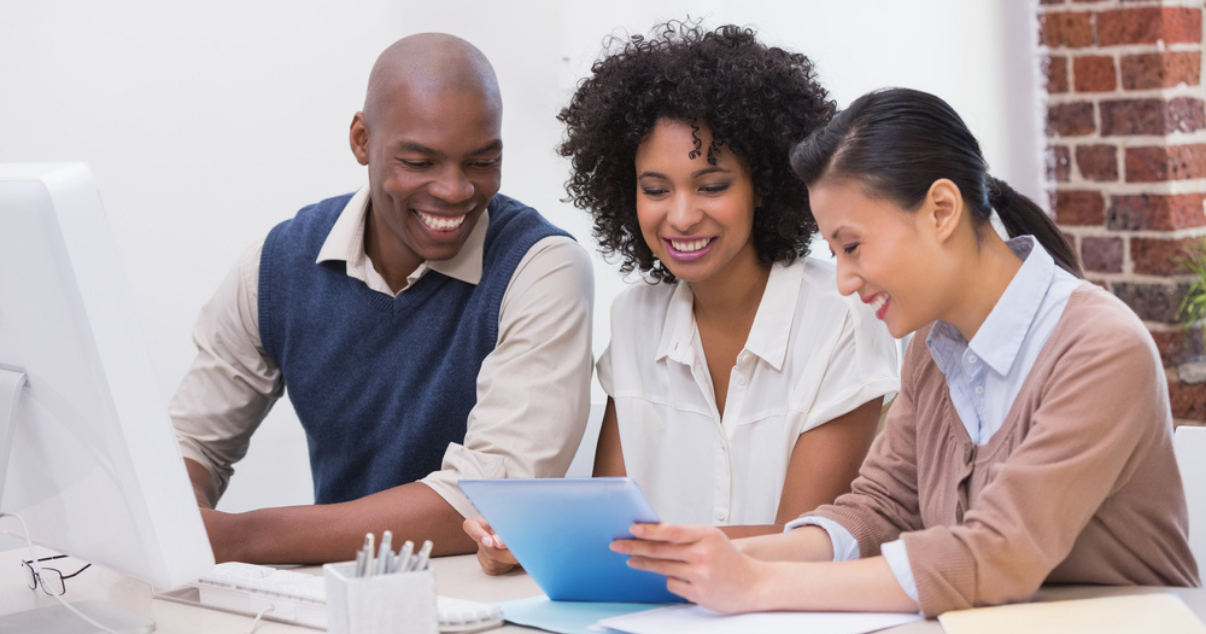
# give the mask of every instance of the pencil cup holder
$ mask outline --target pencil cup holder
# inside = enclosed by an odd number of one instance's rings
[[[323,565],[327,598],[328,630],[331,634],[438,634],[437,597],[433,570],[429,569],[418,571],[355,577],[355,562]]]

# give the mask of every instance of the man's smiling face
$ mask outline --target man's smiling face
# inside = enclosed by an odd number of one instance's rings
[[[368,219],[366,246],[376,266],[393,271],[413,271],[422,261],[454,258],[500,186],[502,150],[501,133],[501,107],[495,95],[479,90],[409,88],[404,84],[396,87],[372,115],[357,114],[352,127],[352,147],[359,161],[368,166],[371,203]]]

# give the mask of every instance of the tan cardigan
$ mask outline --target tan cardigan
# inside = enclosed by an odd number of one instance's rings
[[[904,541],[924,614],[933,616],[949,610],[1027,600],[1044,583],[1198,586],[1198,570],[1187,544],[1187,511],[1172,446],[1172,422],[1165,375],[1151,336],[1129,308],[1109,293],[1087,282],[1074,291],[1060,319],[1037,358],[1001,428],[983,447],[973,444],[951,403],[945,380],[924,343],[929,327],[916,333],[908,349],[902,373],[902,389],[850,492],[811,514],[839,522],[858,540],[862,558],[880,554],[880,544],[900,538]]]

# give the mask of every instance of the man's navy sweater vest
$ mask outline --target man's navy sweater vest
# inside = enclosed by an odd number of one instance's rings
[[[483,360],[497,346],[499,305],[518,263],[535,243],[548,236],[569,235],[551,225],[533,209],[500,194],[490,201],[481,280],[476,286],[431,270],[394,299],[347,275],[344,261],[315,262],[321,246],[352,195],[348,194],[311,205],[270,231],[261,254],[259,285],[259,323],[264,350],[280,366],[288,394],[307,435],[316,503],[347,501],[419,479],[439,469],[447,446],[464,440],[468,415],[476,402],[476,379]]]

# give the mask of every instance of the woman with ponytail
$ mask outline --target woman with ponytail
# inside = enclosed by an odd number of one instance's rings
[[[958,115],[938,97],[913,90],[895,89],[866,94],[795,148],[791,166],[808,187],[815,220],[836,256],[839,292],[859,295],[897,337],[916,331],[904,361],[901,392],[850,493],[790,523],[785,534],[733,541],[703,526],[637,525],[638,540],[616,541],[612,548],[632,555],[629,565],[666,574],[670,590],[715,610],[919,610],[929,617],[949,610],[1026,600],[1044,583],[1197,586],[1199,572],[1187,545],[1186,503],[1171,444],[1172,422],[1162,364],[1147,330],[1128,307],[1104,290],[1082,280],[1074,252],[1052,221],[1032,202],[989,174],[978,144]],[[990,221],[994,209],[1010,238],[998,236]]]

